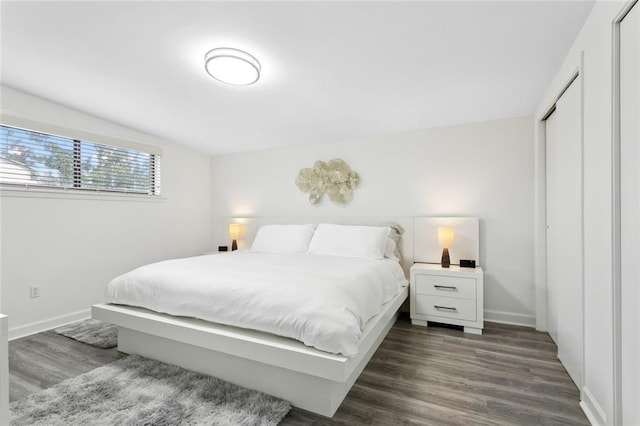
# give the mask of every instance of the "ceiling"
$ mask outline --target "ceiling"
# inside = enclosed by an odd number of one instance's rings
[[[470,2],[165,2],[1,2],[2,83],[93,115],[212,154],[218,154],[328,141],[532,114],[592,7],[594,1]],[[248,51],[262,63],[262,78],[253,86],[235,87],[222,84],[205,74],[204,53],[215,47],[234,47]]]

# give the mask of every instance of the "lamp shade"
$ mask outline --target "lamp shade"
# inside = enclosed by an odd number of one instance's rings
[[[447,226],[438,227],[438,242],[442,248],[448,248],[454,245],[454,231],[453,227]]]
[[[235,240],[239,239],[240,233],[240,224],[234,223],[230,224],[229,225],[229,231],[228,229],[230,240]]]

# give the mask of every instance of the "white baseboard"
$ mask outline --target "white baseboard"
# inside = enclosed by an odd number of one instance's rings
[[[48,330],[77,321],[89,318],[91,317],[91,309],[87,309],[81,311],[36,322],[13,328],[9,328],[9,332],[8,334],[9,340],[17,339]],[[9,318],[10,323],[11,318]]]
[[[492,310],[484,310],[484,320],[486,321],[507,324],[523,326],[530,327],[535,327],[536,322],[534,315],[528,315],[517,313]]]
[[[582,409],[591,424],[595,426],[603,426],[607,424],[606,419],[606,414],[600,405],[593,396],[588,387],[584,386],[582,390],[582,399],[579,405]]]

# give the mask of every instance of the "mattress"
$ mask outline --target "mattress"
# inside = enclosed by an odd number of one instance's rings
[[[370,259],[304,254],[283,255],[238,251],[230,253],[169,260],[144,266],[117,277],[108,284],[105,293],[106,301],[110,303],[137,306],[172,315],[193,317],[213,322],[263,331],[298,340],[314,348],[351,357],[357,353],[358,342],[367,321],[380,312],[383,305],[394,297],[408,283],[398,262],[390,259]]]

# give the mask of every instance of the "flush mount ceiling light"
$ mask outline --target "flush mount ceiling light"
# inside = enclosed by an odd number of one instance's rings
[[[257,59],[245,52],[234,48],[216,48],[209,51],[205,56],[205,68],[208,74],[215,79],[224,83],[232,85],[249,85],[255,83],[260,77],[261,66]]]

